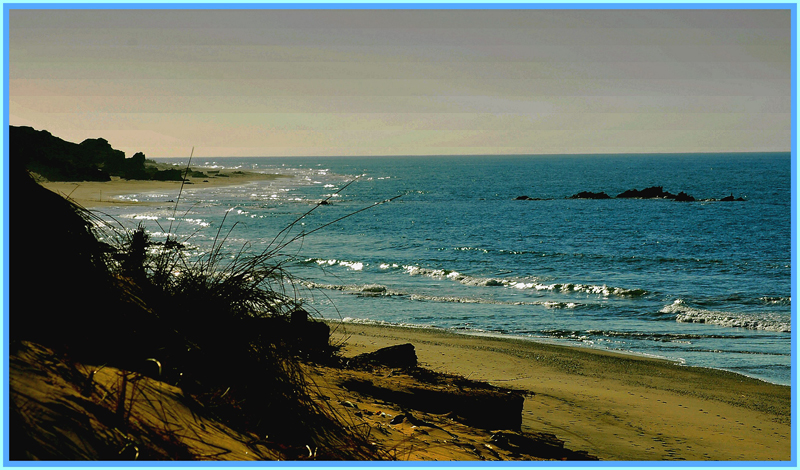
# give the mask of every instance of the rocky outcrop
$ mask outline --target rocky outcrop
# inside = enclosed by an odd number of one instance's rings
[[[109,142],[103,138],[87,139],[78,144],[61,139],[44,130],[36,130],[30,127],[9,126],[9,160],[15,171],[30,170],[51,181],[108,181],[114,176],[128,179],[181,180],[182,176],[179,170],[161,170],[145,164],[146,160],[144,153],[138,152],[130,158],[126,158],[124,152],[112,148]]]
[[[610,196],[604,192],[592,192],[584,191],[571,196],[570,195],[569,199],[611,199],[611,196]]]
[[[654,186],[641,190],[631,189],[617,195],[617,198],[627,198],[650,199],[675,199],[676,196],[668,192],[663,191],[663,187],[659,186]]]
[[[731,196],[727,196],[719,200],[722,201],[726,202],[739,201],[745,201],[745,199],[741,197],[737,198],[734,198],[733,194],[729,195]]]
[[[694,202],[699,200],[683,191],[674,194],[664,190],[662,186],[652,186],[642,190],[634,189],[627,190],[617,195],[616,198],[621,199],[661,199],[672,200],[678,202]],[[568,199],[590,199],[594,200],[615,199],[604,192],[582,191],[566,198]],[[732,195],[719,199],[700,199],[700,201],[746,201],[743,197],[736,198]],[[544,200],[537,198],[532,198],[528,196],[518,196],[514,200],[524,200],[528,201],[535,200]]]
[[[551,200],[551,198],[532,198],[528,196],[524,195],[523,195],[515,198],[515,200],[538,201],[545,200]]]
[[[674,200],[680,202],[693,202],[697,200],[692,196],[682,191],[675,196]]]

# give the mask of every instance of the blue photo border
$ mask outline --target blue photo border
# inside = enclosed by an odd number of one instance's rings
[[[2,187],[2,202],[0,209],[0,263],[2,267],[0,299],[2,306],[0,365],[2,436],[0,453],[2,466],[47,468],[52,467],[78,467],[95,468],[144,466],[158,468],[193,467],[244,467],[263,466],[286,467],[337,467],[358,468],[415,467],[419,468],[524,467],[614,468],[667,467],[696,468],[718,467],[729,468],[754,468],[797,467],[797,414],[798,398],[797,375],[797,309],[796,304],[798,283],[797,256],[797,213],[800,196],[797,191],[797,2],[741,3],[734,2],[676,3],[634,3],[614,2],[549,3],[512,2],[496,3],[455,1],[431,3],[376,3],[372,0],[341,3],[336,1],[308,3],[198,3],[192,0],[167,3],[93,2],[74,3],[66,2],[31,3],[19,2],[3,4],[3,31],[1,49],[3,68],[3,163],[0,167],[0,183]],[[191,9],[336,9],[471,9],[732,9],[791,9],[792,62],[791,67],[791,179],[792,200],[791,205],[791,263],[792,329],[791,352],[793,360],[791,373],[792,391],[791,460],[775,462],[566,462],[308,462],[159,462],[155,465],[151,462],[10,462],[8,458],[9,442],[8,404],[9,384],[9,317],[9,187],[6,179],[9,172],[8,146],[9,120],[9,11],[16,9]]]

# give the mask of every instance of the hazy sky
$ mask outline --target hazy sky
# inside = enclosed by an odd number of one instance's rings
[[[9,91],[10,125],[28,125],[74,142],[102,136],[129,156],[141,150],[149,157],[187,157],[194,146],[196,156],[502,154],[723,151],[789,151],[791,142],[791,16],[788,10],[290,10],[11,10],[9,16]]]

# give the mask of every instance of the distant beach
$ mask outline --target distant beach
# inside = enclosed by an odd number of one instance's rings
[[[113,177],[111,181],[105,182],[88,181],[78,182],[41,182],[42,186],[67,198],[87,208],[112,205],[149,204],[161,204],[156,201],[142,202],[133,198],[122,198],[118,196],[132,195],[162,191],[176,191],[180,189],[182,183],[178,181],[130,180]],[[205,177],[187,177],[185,188],[204,188],[239,185],[254,181],[261,181],[285,177],[284,175],[227,169],[219,169]],[[162,202],[171,202],[166,199]]]

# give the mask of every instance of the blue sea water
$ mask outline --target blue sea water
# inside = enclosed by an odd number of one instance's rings
[[[330,204],[319,206],[296,225],[289,236],[311,231],[363,208],[369,208],[299,239],[282,250],[292,260],[286,267],[298,279],[299,295],[319,316],[349,321],[431,326],[465,333],[506,335],[670,358],[686,365],[720,368],[782,384],[791,383],[791,157],[789,153],[731,154],[535,156],[228,158],[193,160],[192,165],[212,169],[221,167],[283,174],[289,177],[228,187],[197,189],[185,186],[177,212],[173,210],[178,191],[124,196],[163,204],[103,208],[105,213],[132,226],[143,222],[155,239],[164,238],[169,228],[199,253],[206,252],[220,232],[232,257],[242,249],[256,254],[268,248],[280,231],[325,198]],[[583,190],[611,194],[658,185],[674,194],[683,191],[701,200],[696,202],[632,199],[582,200],[567,198]],[[718,201],[732,194],[747,201]],[[184,166],[186,161],[162,160]],[[401,196],[383,205],[374,203]],[[524,194],[534,200],[515,200]]]

